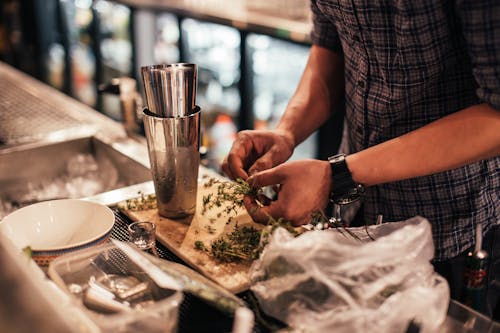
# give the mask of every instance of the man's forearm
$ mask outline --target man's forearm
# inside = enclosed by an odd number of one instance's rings
[[[297,145],[304,140],[331,116],[331,111],[339,104],[343,97],[344,93],[344,68],[342,56],[329,50],[316,46],[312,46],[307,64],[296,91],[291,99],[283,116],[277,128],[286,132],[293,137],[294,144]]]
[[[500,112],[485,104],[479,104],[447,116],[409,133],[351,155],[347,157],[347,163],[355,181],[369,186],[384,183],[423,176],[457,168],[470,163],[500,155]]]

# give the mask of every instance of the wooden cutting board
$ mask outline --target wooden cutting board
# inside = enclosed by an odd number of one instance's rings
[[[197,207],[195,215],[188,218],[177,220],[168,219],[160,216],[156,209],[137,211],[131,211],[122,208],[122,211],[134,221],[150,221],[156,224],[156,239],[194,269],[234,293],[245,291],[249,288],[249,278],[248,273],[251,263],[247,262],[229,263],[221,263],[207,253],[196,249],[194,245],[197,240],[201,241],[209,248],[212,241],[233,231],[236,222],[239,227],[252,226],[261,230],[263,226],[252,221],[245,209],[241,207],[228,225],[226,216],[217,217],[218,210],[210,210],[202,216],[203,197],[217,190],[213,187],[204,187],[205,179],[199,183],[197,198]]]

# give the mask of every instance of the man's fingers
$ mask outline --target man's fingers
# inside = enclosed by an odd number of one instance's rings
[[[268,220],[269,220],[268,216],[265,211],[265,207],[261,207],[255,200],[256,199],[246,196],[243,200],[248,213],[252,218],[255,222],[262,224],[267,224]]]
[[[277,185],[282,183],[286,176],[281,172],[281,165],[273,168],[262,171],[254,174],[250,176],[247,180],[250,186],[254,188],[258,188],[270,185]]]
[[[272,218],[277,219],[282,217],[283,213],[281,211],[280,207],[276,202],[272,202],[267,206],[262,206],[262,204],[256,201],[254,197],[245,196],[243,200],[247,211],[254,221],[261,224],[268,224],[271,217]]]
[[[255,161],[248,171],[249,175],[252,175],[261,171],[261,170],[265,170],[273,167],[273,164],[269,153],[267,153]]]
[[[248,178],[248,174],[246,170],[247,164],[246,160],[251,156],[253,145],[252,140],[243,138],[244,139],[238,139],[234,142],[230,152],[226,157],[222,166],[223,171],[229,178],[234,179],[241,178],[245,180]]]
[[[285,156],[283,151],[273,145],[268,151],[255,161],[249,169],[249,175],[259,172],[259,171],[269,169],[275,166],[280,164],[288,158],[288,155]]]
[[[223,163],[222,168],[223,171],[229,178],[234,179],[241,178],[245,180],[248,178],[248,174],[246,172],[244,168],[244,164],[241,158],[235,154],[229,154],[226,158],[225,162]]]

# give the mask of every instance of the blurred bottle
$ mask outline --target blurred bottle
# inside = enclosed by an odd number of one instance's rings
[[[232,119],[229,115],[222,113],[217,116],[214,123],[209,131],[210,141],[210,149],[208,153],[210,159],[214,165],[215,169],[219,170],[223,160],[229,151],[236,137],[237,129]]]
[[[137,85],[136,80],[128,77],[122,77],[118,78],[115,78],[107,83],[99,85],[98,90],[101,95],[102,101],[102,105],[101,112],[113,119],[122,123],[126,131],[133,134],[142,133],[142,121],[141,117],[142,111],[142,99],[136,88]]]
[[[95,73],[95,58],[90,47],[85,43],[78,42],[71,47],[71,62],[73,75],[73,85],[74,89],[73,94],[79,100],[90,106],[94,106],[96,103],[97,92],[94,79]]]
[[[49,46],[49,50],[45,60],[47,69],[47,80],[50,85],[60,90],[63,90],[64,86],[65,52],[64,48],[61,44],[57,43],[53,43]]]

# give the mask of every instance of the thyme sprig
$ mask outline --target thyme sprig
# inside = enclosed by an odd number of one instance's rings
[[[279,224],[286,225],[288,230],[294,230],[290,223],[286,223],[283,219],[275,220],[270,218],[268,226],[261,231],[252,226],[239,226],[236,222],[233,231],[212,241],[210,246],[206,246],[203,242],[199,240],[195,241],[195,248],[209,253],[220,262],[251,261],[258,258],[263,248],[267,243],[267,239],[272,232]],[[226,224],[230,224],[243,206],[243,199],[245,195],[257,197],[259,190],[252,188],[247,182],[240,178],[235,181],[226,181],[211,177],[202,185],[206,188],[215,188],[215,191],[204,196],[203,201],[202,216],[213,210],[217,210],[216,218],[227,217]]]
[[[212,241],[209,246],[205,245],[202,241],[198,240],[194,243],[195,248],[201,251],[205,251],[221,262],[252,261],[258,258],[266,245],[268,244],[271,234],[279,227],[283,227],[293,235],[298,235],[297,230],[293,227],[291,223],[283,218],[275,219],[269,215],[267,224],[261,231],[251,226],[245,226],[241,227],[236,223],[232,232],[224,235]],[[261,193],[257,189],[251,188],[247,182],[241,179],[234,181],[225,181],[214,178],[210,178],[204,185],[205,188],[209,188],[216,187],[216,191],[209,194],[203,197],[203,204],[202,215],[206,214],[213,209],[217,209],[217,218],[221,218],[223,215],[228,218],[226,224],[229,224],[238,213],[238,211],[243,205],[243,198],[246,194],[257,198]],[[311,213],[311,219],[309,223],[315,230],[331,229],[333,228],[345,236],[360,240],[362,240],[339,221],[328,218],[322,210],[317,210]],[[213,222],[215,218],[211,217],[209,221]]]
[[[269,216],[269,221],[265,229],[259,230],[252,226],[240,226],[236,223],[232,231],[212,241],[208,246],[199,240],[195,241],[195,249],[206,252],[221,262],[253,261],[258,258],[263,249],[268,242],[268,238],[277,227],[282,226],[292,233],[297,233],[290,223],[281,218],[276,220]],[[257,196],[259,191],[250,187],[248,183],[242,179],[238,179],[235,181],[224,181],[214,178],[210,178],[204,185],[205,188],[211,188],[215,187],[215,191],[204,196],[203,203],[202,215],[206,214],[210,211],[216,209],[218,218],[223,216],[228,218],[226,224],[231,223],[243,205],[243,197],[246,195]]]
[[[228,218],[227,223],[228,225],[238,213],[239,209],[243,207],[243,199],[245,195],[254,195],[257,193],[255,189],[251,188],[247,182],[240,178],[235,181],[225,181],[212,177],[202,186],[205,188],[211,188],[215,187],[216,191],[203,196],[202,210],[201,214],[206,215],[210,211],[214,209],[219,210],[216,214],[217,218],[224,216]]]
[[[279,227],[283,227],[296,236],[297,232],[290,223],[282,219],[276,220],[271,217],[269,223],[264,229],[259,230],[252,226],[240,226],[235,224],[233,231],[218,238],[212,241],[208,248],[202,241],[195,241],[195,248],[208,253],[221,262],[230,263],[228,262],[251,261],[259,258],[262,251],[267,244],[270,236],[275,229]]]
[[[246,226],[240,227],[236,224],[233,231],[215,240],[211,244],[211,254],[217,259],[222,262],[230,262],[242,260],[244,261],[253,260],[258,258],[258,248],[260,240],[260,232],[252,226],[248,227]]]

